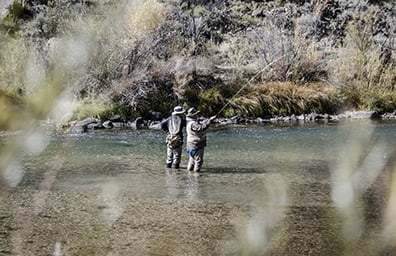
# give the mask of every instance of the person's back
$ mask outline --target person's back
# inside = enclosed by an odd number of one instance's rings
[[[166,166],[169,168],[173,167],[177,169],[180,167],[180,163],[182,154],[183,136],[183,129],[186,125],[186,121],[183,115],[185,111],[181,106],[174,107],[174,110],[171,115],[161,123],[161,128],[167,132],[166,141],[167,147],[167,151]]]
[[[177,135],[183,135],[182,131],[183,125],[184,127],[183,121],[185,122],[185,121],[184,117],[183,119],[178,115],[174,114],[175,115],[171,115],[168,119],[168,131],[170,134]]]
[[[187,134],[187,151],[189,155],[189,159],[187,169],[189,171],[193,171],[197,173],[200,172],[202,165],[203,165],[204,149],[207,145],[206,140],[206,131],[210,124],[211,120],[212,120],[217,116],[214,116],[208,119],[203,120],[199,122],[198,115],[201,112],[194,108],[189,108],[187,115],[187,124],[186,128]]]
[[[209,123],[208,122],[204,122],[200,123],[198,119],[187,117],[187,125],[186,129],[187,135],[187,148],[190,149],[196,149],[201,148],[206,146],[206,134],[205,130],[209,127]]]

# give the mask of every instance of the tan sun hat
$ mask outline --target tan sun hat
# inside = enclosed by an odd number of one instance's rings
[[[200,111],[193,107],[192,107],[188,110],[187,115],[189,117],[193,117],[197,116],[200,112]]]
[[[185,109],[181,106],[178,106],[174,107],[172,114],[173,115],[181,114],[185,113]]]

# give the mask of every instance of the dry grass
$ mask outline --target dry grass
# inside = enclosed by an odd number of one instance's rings
[[[335,113],[340,103],[338,98],[336,89],[334,87],[323,84],[312,84],[298,85],[290,83],[270,83],[268,84],[252,85],[248,86],[238,95],[233,100],[233,105],[231,104],[226,110],[227,115],[231,115],[239,114],[247,116],[259,117],[265,115],[278,115],[305,114],[313,112],[320,113]]]
[[[133,0],[119,2],[102,1],[90,7],[83,5],[67,6],[58,1],[45,14],[46,26],[42,26],[42,18],[33,19],[24,26],[29,33],[41,36],[38,47],[23,31],[10,41],[2,40],[2,57],[0,73],[1,87],[15,93],[22,92],[28,94],[37,87],[28,85],[28,81],[39,83],[41,78],[33,72],[25,73],[25,66],[31,66],[32,58],[41,59],[34,69],[41,65],[40,74],[45,77],[47,71],[54,68],[53,63],[62,58],[68,67],[66,88],[79,100],[98,98],[102,101],[118,101],[114,105],[122,105],[129,113],[147,109],[155,104],[148,96],[162,86],[157,81],[168,81],[173,83],[173,93],[169,93],[164,106],[181,103],[193,103],[210,112],[214,111],[231,98],[223,87],[250,84],[256,85],[279,84],[297,84],[296,89],[286,86],[277,86],[280,92],[257,90],[233,99],[240,109],[232,108],[227,109],[227,115],[242,113],[257,116],[264,114],[297,114],[305,112],[335,111],[346,106],[351,108],[386,111],[394,110],[395,56],[392,46],[393,36],[392,31],[393,18],[377,6],[354,1],[355,10],[342,0],[336,4],[330,1],[313,2],[311,8],[283,1],[276,3],[264,3],[236,1],[229,7],[221,3],[210,5],[204,1],[191,6],[184,4],[180,6],[152,1]],[[333,89],[324,90],[330,95],[324,96],[322,91],[317,91],[318,96],[311,96],[312,84],[319,84],[324,82],[339,88],[339,102],[335,98]],[[389,25],[387,34],[378,30],[378,26],[382,21]],[[222,95],[214,96],[211,91],[213,87],[220,87],[215,90]],[[390,10],[394,7],[384,3],[384,7]],[[44,47],[43,51],[34,50]],[[164,112],[169,110],[157,109]]]
[[[0,47],[0,88],[8,90],[11,94],[17,94],[17,91],[23,89],[24,81],[24,72],[23,72],[26,68],[26,60],[29,55],[30,48],[27,42],[20,40],[8,38],[1,42]]]

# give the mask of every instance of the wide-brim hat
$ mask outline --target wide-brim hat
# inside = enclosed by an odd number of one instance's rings
[[[189,109],[187,113],[188,118],[189,117],[193,117],[197,116],[200,112],[200,111],[193,107]]]
[[[176,106],[173,111],[172,114],[174,115],[181,114],[185,113],[185,109],[184,108],[180,106]]]

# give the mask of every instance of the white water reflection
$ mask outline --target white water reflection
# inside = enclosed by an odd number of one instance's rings
[[[285,217],[285,213],[289,204],[288,187],[282,175],[278,174],[274,174],[270,179],[262,177],[266,193],[261,198],[257,198],[257,208],[247,223],[244,231],[241,235],[245,245],[244,249],[244,255],[262,255],[268,248],[272,238],[276,235],[273,234],[276,233],[275,228],[283,219]]]
[[[190,200],[191,201],[197,200],[199,197],[198,198],[199,190],[199,176],[192,174],[194,173],[189,173],[188,175],[186,193],[186,198]]]
[[[178,182],[177,181],[177,174],[175,170],[171,169],[167,169],[166,171],[165,178],[166,198],[173,199],[179,198],[178,197],[180,193],[180,187]]]
[[[106,223],[110,226],[113,223],[121,216],[122,212],[122,207],[118,204],[116,199],[119,195],[119,188],[118,184],[113,182],[109,182],[109,183],[103,185],[102,189],[101,198],[102,202],[99,202],[99,204],[104,204],[104,206],[102,210],[102,217]]]
[[[61,244],[60,242],[56,242],[55,245],[55,247],[53,255],[56,256],[61,256],[62,254],[61,248]]]
[[[165,172],[165,185],[166,193],[165,197],[171,199],[185,198],[190,201],[194,201],[199,199],[199,176],[193,174],[184,170],[167,169]]]

